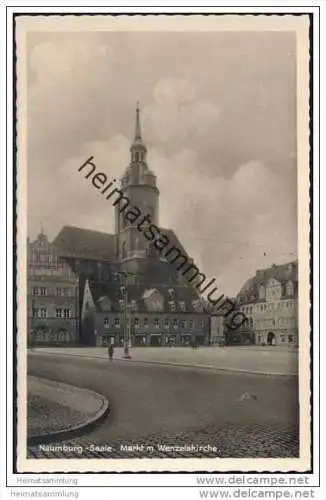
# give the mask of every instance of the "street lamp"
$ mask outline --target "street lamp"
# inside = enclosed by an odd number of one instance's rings
[[[129,330],[130,330],[128,322],[128,292],[127,288],[128,282],[128,276],[134,276],[134,274],[123,271],[119,271],[115,274],[119,276],[121,285],[120,289],[123,297],[123,320],[124,342],[124,353],[123,357],[126,359],[130,359],[131,357],[129,350],[129,347],[131,347],[131,335],[129,335]],[[129,319],[131,323],[130,313]],[[130,341],[130,346],[129,344]]]

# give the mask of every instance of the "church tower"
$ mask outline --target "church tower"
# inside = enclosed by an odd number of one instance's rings
[[[142,217],[148,214],[152,224],[158,225],[159,213],[159,191],[156,184],[156,176],[149,168],[147,162],[147,148],[142,138],[139,107],[137,103],[136,114],[135,132],[134,139],[130,148],[130,163],[121,179],[120,189],[123,195],[130,201],[129,207],[133,206],[139,209]],[[147,258],[155,255],[154,248],[146,239],[137,228],[138,221],[133,225],[124,219],[124,214],[121,210],[118,203],[115,207],[115,230],[117,238],[117,257],[120,262],[126,262],[131,260]]]

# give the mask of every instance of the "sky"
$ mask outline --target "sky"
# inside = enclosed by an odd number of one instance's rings
[[[148,166],[155,172],[160,193],[160,226],[173,229],[202,272],[216,279],[220,292],[233,296],[256,270],[294,260],[297,256],[296,90],[295,35],[290,32],[70,32],[42,32],[28,33],[28,76],[27,99],[28,151],[28,234],[34,239],[42,226],[51,241],[65,224],[107,232],[114,232],[114,211],[112,206],[78,171],[78,167],[92,154],[99,171],[105,172],[109,179],[121,176],[129,162],[129,149],[134,132],[136,101],[140,103],[143,139],[148,147]]]

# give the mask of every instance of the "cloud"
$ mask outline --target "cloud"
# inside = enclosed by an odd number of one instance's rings
[[[154,102],[144,108],[143,113],[144,129],[148,131],[148,142],[157,146],[168,144],[169,149],[179,150],[184,147],[189,147],[194,141],[202,141],[200,146],[204,149],[207,135],[207,130],[214,130],[217,126],[219,118],[219,111],[215,104],[202,98],[200,95],[196,95],[196,89],[192,83],[183,79],[166,78],[157,82],[153,91]]]

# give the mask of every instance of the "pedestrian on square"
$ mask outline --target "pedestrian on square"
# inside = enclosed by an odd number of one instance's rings
[[[110,344],[108,348],[108,353],[110,361],[112,361],[113,360],[114,348],[112,344]]]

